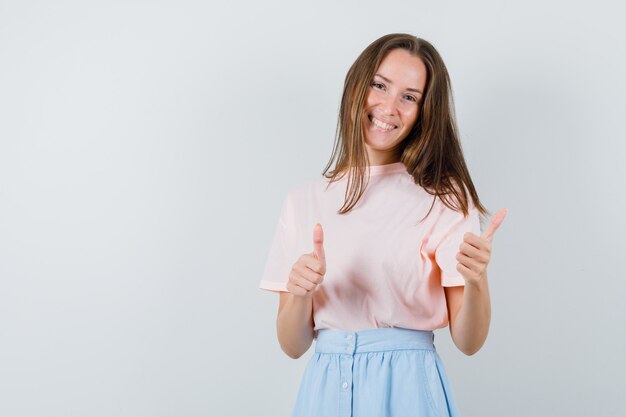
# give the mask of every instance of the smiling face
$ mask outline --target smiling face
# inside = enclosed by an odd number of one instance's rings
[[[423,94],[427,78],[427,69],[422,60],[403,49],[394,49],[387,54],[380,64],[370,84],[364,105],[363,128],[365,145],[371,165],[382,165],[399,161],[398,146],[414,126],[420,111]]]

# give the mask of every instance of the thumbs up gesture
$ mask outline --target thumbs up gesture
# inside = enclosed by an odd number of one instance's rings
[[[326,265],[325,254],[323,244],[323,230],[321,224],[315,224],[313,235],[313,252],[302,255],[294,264],[290,273],[287,285],[287,289],[294,295],[306,297],[312,296],[317,286],[321,284],[326,271]]]
[[[492,246],[492,242],[495,232],[501,224],[507,213],[507,209],[502,208],[492,218],[488,226],[482,235],[478,236],[470,232],[465,233],[463,241],[459,248],[459,252],[456,257],[458,262],[457,269],[462,275],[468,284],[476,284],[487,277],[487,266],[490,260]]]

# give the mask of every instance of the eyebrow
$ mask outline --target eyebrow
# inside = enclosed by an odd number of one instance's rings
[[[392,81],[385,77],[379,74],[375,74],[375,76],[377,76],[381,78],[385,81],[390,84],[393,84]],[[407,91],[415,92],[423,95],[423,92],[418,89],[411,88],[407,88]]]

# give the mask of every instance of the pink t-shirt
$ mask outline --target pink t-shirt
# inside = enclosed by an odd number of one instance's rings
[[[274,292],[287,291],[286,285],[292,266],[301,255],[313,252],[313,232],[315,224],[319,222],[323,227],[326,270],[323,283],[316,289],[313,299],[314,330],[327,329],[354,331],[372,328],[393,327],[421,330],[432,330],[444,327],[449,323],[443,286],[460,286],[466,283],[456,268],[456,257],[465,232],[480,235],[480,223],[478,210],[471,203],[469,217],[447,207],[438,199],[428,217],[420,223],[432,204],[433,197],[416,184],[401,162],[388,164],[370,167],[369,182],[364,194],[348,214],[337,214],[344,201],[348,175],[326,188],[329,179],[323,178],[307,182],[290,190],[285,198],[260,284],[260,288]]]

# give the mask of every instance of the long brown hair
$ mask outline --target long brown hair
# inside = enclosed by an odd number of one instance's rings
[[[342,178],[348,173],[345,204],[339,209],[338,214],[346,214],[354,207],[365,191],[367,184],[366,171],[370,165],[364,143],[362,117],[366,97],[375,73],[380,63],[391,50],[402,48],[423,61],[427,69],[427,80],[420,111],[414,126],[400,145],[400,161],[404,164],[416,183],[433,196],[433,202],[427,216],[433,208],[436,198],[440,198],[446,206],[467,216],[469,212],[468,193],[482,218],[489,213],[481,203],[469,174],[463,155],[454,114],[454,106],[449,75],[441,57],[434,47],[427,41],[409,34],[393,33],[384,36],[371,43],[357,58],[346,75],[339,113],[335,141],[331,158],[321,175],[330,179],[329,184]],[[335,169],[328,171],[336,159]]]

